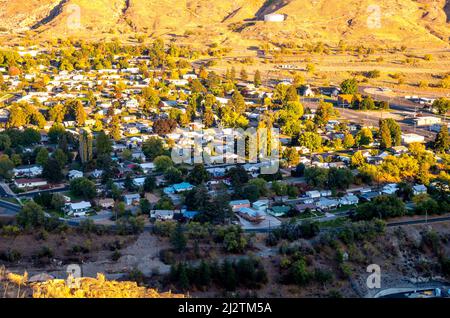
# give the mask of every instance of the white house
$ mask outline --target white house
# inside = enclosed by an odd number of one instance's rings
[[[425,140],[424,136],[412,133],[407,133],[409,134],[402,134],[401,138],[403,143],[405,144],[409,144],[414,142],[423,143]]]
[[[338,201],[334,199],[330,199],[325,197],[321,197],[315,204],[319,209],[326,210],[332,209],[338,207],[339,203]]]
[[[139,177],[141,178],[137,178],[133,179],[133,184],[138,187],[142,187],[143,186],[145,181],[145,177]]]
[[[42,174],[43,169],[41,166],[35,165],[31,165],[33,166],[23,166],[17,167],[13,169],[14,176],[19,176],[34,177],[39,175]]]
[[[47,185],[47,181],[45,179],[37,178],[27,179],[25,178],[15,179],[14,183],[16,187],[21,189],[26,188],[33,188]]]
[[[315,190],[311,191],[306,191],[305,193],[307,197],[312,198],[319,198],[321,195],[319,191]]]
[[[78,170],[70,170],[68,174],[69,179],[71,180],[76,178],[80,178],[83,177],[83,172]]]
[[[152,162],[144,162],[146,163],[142,163],[138,165],[142,168],[143,172],[147,174],[148,173],[152,171],[155,167],[154,163]]]
[[[175,210],[151,210],[150,213],[150,217],[153,218],[161,220],[169,220],[173,219],[174,215],[177,211]],[[179,211],[178,212],[179,214]]]
[[[65,209],[68,215],[71,215],[77,217],[81,216],[85,216],[87,211],[88,212],[91,208],[91,203],[86,201],[80,201],[82,202],[72,203],[68,203],[65,205]]]
[[[124,200],[126,205],[131,205],[136,202],[139,202],[140,200],[140,195],[137,193],[133,194],[128,194],[124,195]]]

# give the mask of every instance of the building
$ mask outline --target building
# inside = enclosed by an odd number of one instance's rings
[[[390,183],[392,184],[388,184],[383,187],[382,192],[384,194],[391,195],[396,193],[398,189],[398,185],[394,183]]]
[[[233,212],[237,212],[238,211],[242,208],[250,208],[250,201],[248,200],[233,200],[235,201],[230,201],[229,204]]]
[[[132,205],[136,202],[139,202],[140,200],[140,195],[137,193],[133,194],[128,194],[124,195],[124,201],[126,205]]]
[[[141,177],[133,179],[133,184],[138,187],[143,187],[145,182],[146,177],[145,179],[145,177]]]
[[[252,203],[252,208],[260,212],[266,212],[269,206],[269,200],[265,199],[267,200],[259,200]]]
[[[238,214],[248,221],[255,223],[259,223],[265,219],[265,215],[261,212],[248,207],[244,207],[239,209]]]
[[[21,179],[16,179],[14,182],[15,186],[20,189],[29,188],[34,188],[38,187],[45,186],[47,185],[47,181],[45,179],[37,178],[28,179],[24,178],[19,178]]]
[[[82,202],[72,203],[67,203],[65,206],[65,210],[68,215],[74,216],[76,217],[85,216],[87,212],[91,209],[91,203],[86,201],[80,201]]]
[[[115,204],[115,201],[111,198],[107,198],[105,199],[101,199],[98,201],[98,205],[103,208],[106,209],[113,208]]]
[[[71,180],[76,178],[80,178],[83,177],[83,173],[82,171],[74,170],[70,170],[68,174],[68,178]]]
[[[169,220],[173,219],[175,213],[180,213],[180,211],[178,210],[151,210],[150,213],[150,217],[153,218],[160,220]]]
[[[304,204],[300,204],[296,205],[296,210],[301,213],[305,212],[308,208],[311,211],[315,211],[317,210],[317,206],[313,203],[302,203]]]
[[[289,206],[272,206],[268,211],[269,214],[274,216],[277,217],[281,217],[287,214],[291,209]]]
[[[338,207],[339,203],[340,202],[334,199],[330,199],[325,197],[322,197],[315,203],[317,207],[318,208],[322,210],[328,210],[333,209]]]
[[[356,196],[352,194],[348,194],[339,199],[339,204],[344,205],[357,205],[359,202],[359,198]]]
[[[315,190],[311,191],[306,191],[305,194],[307,197],[312,198],[318,198],[322,195],[321,194],[319,191]]]
[[[407,133],[409,134],[402,134],[401,138],[403,143],[406,144],[414,143],[415,142],[422,143],[425,141],[425,137],[417,134],[411,133]]]
[[[42,174],[43,169],[41,166],[37,165],[32,165],[28,166],[20,166],[13,169],[13,172],[15,177],[19,176],[28,177],[35,177]]]
[[[416,195],[427,193],[427,189],[425,185],[422,184],[418,184],[413,186],[413,194]]]
[[[264,15],[264,22],[283,22],[285,19],[286,18],[284,14],[277,14],[271,13],[273,14],[268,14]]]
[[[413,119],[415,125],[418,126],[430,126],[436,124],[440,124],[441,122],[441,118],[432,116],[423,116],[421,117],[417,117]]]
[[[155,167],[153,162],[147,162],[139,164],[145,174],[146,174],[152,171]]]

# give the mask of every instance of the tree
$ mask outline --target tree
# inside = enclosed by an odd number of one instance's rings
[[[352,134],[348,133],[346,133],[344,137],[343,144],[344,148],[348,149],[353,147],[355,143],[355,141]]]
[[[0,176],[6,179],[10,179],[12,176],[12,171],[14,168],[15,167],[13,162],[11,161],[7,155],[1,155],[0,158]]]
[[[203,117],[203,123],[205,127],[206,128],[207,128],[211,127],[214,123],[214,114],[211,107],[207,107],[204,112]]]
[[[49,154],[48,150],[45,147],[41,147],[38,152],[36,158],[36,163],[42,166],[44,166],[47,162],[49,159]]]
[[[243,97],[240,92],[236,90],[233,94],[231,100],[232,106],[232,110],[238,114],[242,114],[245,112],[246,108],[245,101]]]
[[[307,168],[305,171],[305,178],[308,184],[312,185],[312,186],[320,188],[324,188],[327,184],[328,180],[328,169],[324,168],[314,167],[310,167],[312,168]]]
[[[104,155],[108,155],[111,153],[112,149],[112,143],[110,138],[102,131],[101,131],[97,134],[96,139],[96,149],[97,157]]]
[[[241,68],[240,75],[241,80],[243,81],[247,81],[248,77],[246,70],[243,68]]]
[[[294,166],[295,166],[299,163],[300,157],[298,151],[294,148],[289,147],[285,149],[283,153],[283,157],[286,161],[289,167]]]
[[[16,217],[17,223],[22,227],[27,230],[44,226],[45,222],[45,216],[42,207],[33,201],[28,201],[22,208],[19,212]]]
[[[317,151],[322,145],[322,138],[319,134],[312,132],[304,132],[304,133],[300,135],[298,139],[299,145],[307,148],[312,152]]]
[[[203,164],[196,164],[193,169],[189,173],[187,178],[189,182],[195,185],[198,185],[205,182],[210,180],[210,175],[208,171],[205,168]]]
[[[176,228],[171,237],[171,243],[175,250],[179,253],[183,252],[185,249],[187,244],[187,240],[184,233],[181,223],[178,223]]]
[[[358,168],[363,166],[366,162],[366,160],[361,151],[358,151],[354,153],[351,158],[351,166],[354,167]]]
[[[155,177],[151,176],[147,176],[144,181],[144,186],[143,184],[144,191],[148,192],[152,192],[156,187],[156,181]]]
[[[51,142],[52,143],[58,143],[61,138],[65,135],[65,129],[63,125],[55,123],[49,130],[48,135],[49,139]]]
[[[380,148],[383,149],[389,148],[392,146],[392,142],[390,130],[387,123],[388,122],[382,121],[380,123],[380,135],[381,139],[380,144]]]
[[[153,160],[153,162],[155,166],[155,170],[157,171],[164,172],[169,168],[173,166],[173,162],[171,158],[167,156],[163,155],[160,155]]]
[[[337,115],[337,111],[334,108],[332,103],[328,103],[323,101],[321,101],[315,115],[314,120],[315,123],[320,126],[323,126],[328,123],[329,120]]]
[[[262,84],[261,75],[259,70],[256,70],[255,74],[254,75],[254,84],[257,88],[258,87]]]
[[[86,163],[92,160],[92,134],[86,130],[82,129],[79,135],[79,149],[80,159],[82,163]]]
[[[447,113],[450,108],[450,100],[445,98],[439,98],[433,102],[432,107],[434,109],[439,113],[437,114],[443,115]]]
[[[364,127],[357,133],[356,138],[356,140],[355,141],[358,146],[361,146],[368,145],[373,142],[373,136],[372,132],[369,128],[365,127]]]
[[[183,180],[182,173],[180,170],[175,167],[171,166],[165,170],[164,175],[165,181],[166,179],[169,184],[173,184],[181,182]]]
[[[11,140],[9,136],[7,134],[1,133],[0,136],[0,150],[3,151],[9,149],[11,145]]]
[[[53,154],[53,158],[58,162],[60,168],[63,169],[67,162],[67,156],[63,150],[59,148],[58,149],[57,148]]]
[[[85,199],[94,199],[97,193],[95,183],[86,178],[82,177],[81,178],[77,178],[73,179],[70,183],[70,189],[73,194],[77,196],[83,197]]]
[[[450,141],[448,133],[448,126],[446,125],[442,125],[440,130],[435,139],[434,146],[435,150],[441,152],[447,152],[450,148]]]
[[[392,145],[397,146],[401,145],[401,128],[399,124],[393,119],[392,118],[388,118],[380,121],[379,125],[381,130],[382,126],[386,124],[386,127],[384,127],[386,136],[387,138],[387,131],[389,131],[391,137]]]
[[[172,119],[157,119],[153,124],[153,131],[157,134],[161,136],[166,135],[174,131],[177,126],[177,124],[176,120]]]
[[[44,178],[48,180],[49,182],[56,183],[61,181],[64,177],[62,173],[60,165],[58,161],[53,158],[50,158],[43,166],[43,170],[42,174]]]
[[[84,126],[86,119],[87,116],[81,101],[77,100],[74,110],[75,114],[75,119],[78,127],[83,126]]]
[[[62,123],[64,119],[66,113],[66,109],[62,104],[58,103],[49,110],[49,118],[50,120],[55,122],[56,123]]]
[[[352,183],[354,178],[352,173],[350,169],[345,168],[339,169],[341,168],[331,168],[329,169],[328,178],[328,186],[332,189],[339,189],[343,190],[348,188]]]
[[[357,80],[353,78],[354,79],[347,79],[342,82],[340,86],[341,86],[341,90],[343,94],[346,94],[353,95],[358,93],[358,84]]]
[[[142,149],[145,155],[149,160],[153,160],[157,157],[161,155],[165,154],[165,152],[162,140],[156,137],[152,137],[147,140],[147,141],[143,143]]]
[[[228,171],[226,175],[228,177],[231,179],[231,183],[233,187],[237,188],[248,182],[249,178],[249,176],[246,170],[241,166],[237,166],[230,169]]]
[[[51,204],[54,209],[58,211],[61,211],[64,206],[66,202],[66,201],[63,194],[58,193],[54,193],[52,196]]]
[[[383,195],[376,197],[371,201],[363,204],[359,206],[356,211],[355,218],[358,220],[369,220],[375,218],[379,218],[381,219],[402,216],[406,214],[406,208],[404,202],[396,196]]]
[[[110,125],[110,130],[109,132],[111,137],[116,141],[120,140],[121,136],[120,120],[118,116],[116,115],[114,115],[111,120]]]

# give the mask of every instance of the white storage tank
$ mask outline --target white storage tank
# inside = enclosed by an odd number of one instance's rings
[[[264,15],[264,21],[267,22],[283,22],[285,19],[285,15],[283,14],[266,14],[268,15]]]

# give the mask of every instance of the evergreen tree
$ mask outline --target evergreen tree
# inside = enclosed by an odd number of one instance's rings
[[[171,237],[171,243],[175,250],[179,253],[183,252],[185,249],[187,244],[187,240],[183,230],[182,226],[179,222],[176,228]]]
[[[391,133],[389,128],[386,122],[384,121],[383,120],[380,124],[380,137],[381,139],[380,144],[380,148],[383,149],[390,148],[392,145]]]

